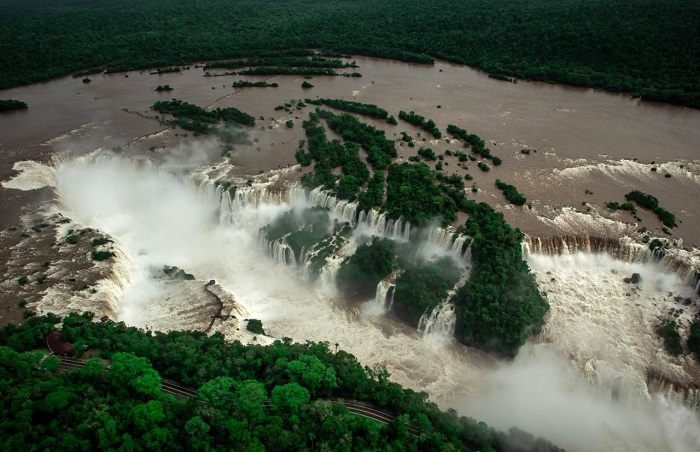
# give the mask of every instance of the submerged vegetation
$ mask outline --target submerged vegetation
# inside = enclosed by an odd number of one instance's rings
[[[213,446],[230,450],[353,449],[364,450],[559,450],[553,445],[514,428],[503,434],[469,418],[441,412],[426,396],[391,383],[386,369],[363,367],[354,356],[343,351],[331,352],[327,343],[294,344],[288,338],[266,346],[226,342],[221,334],[208,335],[194,332],[147,333],[121,323],[95,322],[91,313],[71,314],[62,320],[54,315],[28,316],[21,326],[10,325],[0,330],[0,406],[0,433],[5,448],[33,447],[52,450],[149,449],[207,450]],[[83,365],[65,366],[57,356],[47,356],[46,337],[58,327],[77,355],[86,359]],[[352,413],[337,398],[354,400],[389,414],[388,425]],[[247,323],[252,330],[263,329],[252,319]],[[178,385],[178,396],[172,395],[173,384]]]
[[[308,51],[297,49],[320,48],[334,53],[356,54],[431,64],[434,58],[475,66],[498,76],[599,88],[617,92],[628,92],[646,99],[700,107],[700,63],[696,57],[700,42],[700,9],[696,2],[634,0],[622,3],[609,0],[582,3],[578,0],[513,2],[504,0],[471,0],[446,4],[432,0],[407,0],[399,4],[382,0],[367,2],[318,1],[281,3],[250,0],[232,3],[220,0],[204,0],[185,4],[172,0],[147,3],[129,0],[116,4],[79,1],[47,7],[43,2],[34,0],[5,4],[0,22],[0,89],[45,80],[72,72],[103,68],[111,71],[182,65],[193,61],[259,57],[308,56]],[[667,31],[682,29],[682,34]]]

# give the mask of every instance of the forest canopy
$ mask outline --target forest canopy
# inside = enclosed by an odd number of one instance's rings
[[[11,325],[0,329],[0,434],[5,449],[20,449],[28,445],[41,450],[87,450],[128,449],[209,450],[217,446],[226,450],[547,450],[560,450],[548,442],[513,428],[506,435],[472,419],[442,412],[421,393],[415,393],[389,381],[386,370],[363,367],[354,356],[341,350],[331,351],[327,343],[296,344],[287,338],[267,346],[225,342],[223,336],[191,332],[151,333],[113,322],[93,322],[92,313],[71,314],[63,320],[54,315],[28,316],[21,326]],[[47,355],[46,336],[58,327],[84,361],[84,366],[65,367],[57,357]],[[336,397],[352,399],[394,415],[387,425],[351,413]],[[176,397],[162,391],[166,381],[195,389],[190,397]]]
[[[576,0],[515,2],[506,0],[468,0],[464,1],[408,0],[398,3],[385,0],[350,1],[293,0],[288,2],[203,0],[185,3],[172,0],[149,2],[126,0],[119,2],[77,0],[59,3],[34,0],[19,2],[2,0],[0,18],[0,89],[50,79],[64,74],[96,68],[114,71],[183,64],[195,61],[255,57],[308,56],[299,49],[318,48],[336,53],[357,54],[430,64],[434,57],[480,68],[495,75],[605,89],[618,92],[630,92],[645,99],[669,102],[700,108],[700,58],[700,2],[669,0],[594,1],[584,2]]]

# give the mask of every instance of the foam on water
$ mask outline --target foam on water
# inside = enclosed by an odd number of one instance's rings
[[[271,259],[260,245],[257,228],[291,208],[289,191],[269,204],[262,199],[236,204],[229,196],[230,215],[221,223],[222,196],[211,183],[204,184],[118,159],[63,163],[57,170],[58,189],[67,212],[79,222],[110,233],[131,257],[131,281],[122,295],[119,317],[128,323],[145,327],[173,305],[152,277],[151,269],[173,264],[194,274],[198,280],[214,279],[254,317],[263,320],[267,332],[276,337],[290,337],[297,341],[326,341],[352,353],[366,366],[385,365],[395,381],[411,388],[428,392],[433,400],[444,407],[451,406],[502,429],[515,425],[549,438],[573,450],[645,450],[686,450],[700,448],[697,432],[700,423],[693,412],[648,391],[644,377],[651,366],[683,382],[694,378],[691,358],[669,358],[661,349],[660,341],[650,332],[672,298],[667,292],[681,295],[690,289],[677,276],[665,274],[651,263],[626,263],[607,256],[581,253],[562,256],[530,255],[528,260],[552,307],[540,340],[551,345],[528,346],[513,363],[497,364],[495,360],[452,341],[433,340],[387,316],[349,307],[329,292],[341,259],[357,244],[352,240],[321,270],[321,291],[301,278],[299,269]],[[643,276],[638,289],[621,280],[635,271]],[[187,316],[180,316],[172,327],[188,329]],[[438,310],[434,321],[449,319],[449,309]],[[444,241],[442,249],[453,250],[452,239]],[[543,346],[549,351],[537,353]],[[386,222],[379,229],[388,230]],[[376,215],[377,224],[384,222]]]

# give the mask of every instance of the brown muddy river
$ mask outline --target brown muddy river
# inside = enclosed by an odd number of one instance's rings
[[[301,77],[272,77],[281,87],[234,90],[230,85],[241,76],[203,77],[202,69],[193,67],[180,73],[152,75],[147,71],[91,76],[91,84],[70,77],[0,92],[0,97],[24,100],[31,108],[25,111],[0,115],[0,180],[9,178],[14,161],[45,156],[56,151],[82,152],[123,145],[138,137],[163,130],[157,121],[136,115],[155,116],[149,108],[155,101],[174,97],[200,105],[234,106],[257,117],[264,117],[250,134],[258,140],[251,147],[239,146],[232,162],[242,166],[241,171],[251,173],[296,163],[292,155],[303,132],[299,126],[287,132],[278,123],[291,117],[273,108],[291,99],[311,97],[341,98],[379,105],[396,116],[399,110],[413,111],[435,121],[442,130],[451,123],[481,136],[505,163],[486,174],[471,165],[467,171],[457,167],[456,160],[447,158],[446,172],[472,173],[480,191],[470,196],[501,207],[511,222],[532,235],[569,234],[622,235],[636,229],[624,223],[637,223],[662,236],[659,223],[650,212],[640,211],[641,224],[627,213],[611,213],[603,204],[608,201],[624,202],[624,194],[636,188],[658,197],[662,206],[674,213],[681,222],[672,236],[685,238],[685,245],[700,245],[700,230],[695,227],[700,209],[700,197],[677,194],[700,194],[700,110],[641,102],[625,96],[590,90],[527,82],[511,83],[497,81],[466,67],[441,62],[428,66],[357,57],[361,78],[314,77],[312,89],[301,89]],[[529,199],[532,209],[511,207],[492,185],[496,177],[513,184]],[[140,142],[140,149],[172,145],[182,138],[170,133]],[[418,129],[401,121],[398,126],[382,125],[390,137],[404,130],[419,140]],[[435,150],[458,149],[460,145],[443,140],[429,142]],[[154,88],[162,83],[175,88],[169,93],[156,93]],[[305,120],[308,108],[293,115]],[[400,154],[406,158],[414,149],[403,148]],[[533,149],[529,156],[520,153],[523,148]],[[250,80],[260,80],[264,77],[246,77]],[[605,221],[601,216],[618,221]]]
[[[357,57],[361,78],[313,77],[314,89],[301,89],[302,77],[244,77],[252,81],[266,79],[279,83],[279,88],[231,88],[239,76],[204,77],[200,67],[173,74],[151,75],[147,72],[91,76],[89,85],[70,77],[0,92],[0,99],[19,99],[29,104],[29,110],[0,115],[0,181],[9,186],[0,188],[0,261],[11,262],[0,284],[0,324],[19,319],[18,298],[27,298],[30,307],[63,310],[94,309],[109,293],[121,319],[127,318],[123,302],[141,287],[134,264],[156,255],[161,263],[185,266],[202,282],[213,278],[231,291],[274,336],[337,342],[367,365],[386,365],[395,380],[414,389],[427,391],[436,402],[504,429],[516,424],[572,450],[696,450],[700,445],[695,412],[651,397],[644,379],[648,368],[676,373],[697,387],[697,365],[690,355],[673,360],[664,354],[653,329],[677,296],[689,297],[687,284],[649,264],[618,261],[607,255],[530,256],[528,261],[552,307],[543,333],[525,347],[515,362],[499,362],[454,342],[434,341],[380,313],[370,301],[351,310],[302,281],[295,269],[278,266],[262,255],[255,233],[212,228],[196,220],[210,213],[199,199],[172,178],[122,161],[116,169],[133,183],[108,182],[109,168],[76,160],[62,167],[61,183],[74,191],[64,200],[75,224],[54,218],[51,226],[32,233],[31,222],[15,229],[22,207],[27,213],[53,194],[50,189],[19,191],[41,185],[42,165],[22,164],[29,176],[15,179],[14,163],[25,160],[49,161],[53,155],[88,153],[100,148],[129,155],[142,154],[162,163],[215,171],[223,157],[219,140],[163,127],[150,107],[156,101],[174,97],[202,106],[234,106],[261,119],[248,132],[250,145],[236,145],[230,160],[238,177],[296,164],[294,157],[310,107],[287,113],[273,109],[284,102],[311,97],[338,98],[376,104],[397,117],[399,110],[413,111],[435,121],[442,131],[451,123],[481,136],[503,164],[483,173],[473,161],[459,167],[456,157],[444,157],[445,173],[472,174],[477,193],[467,189],[468,196],[503,211],[509,222],[533,236],[562,235],[624,236],[643,226],[662,238],[661,225],[652,213],[640,209],[638,221],[630,213],[609,211],[604,202],[624,202],[624,194],[636,188],[653,195],[680,220],[671,237],[684,239],[682,245],[700,247],[700,110],[638,102],[622,95],[536,83],[496,81],[470,68],[444,63],[428,66]],[[424,133],[404,121],[395,126],[362,118],[395,137],[406,131],[418,142],[415,148],[399,145],[399,158],[406,159],[421,146],[429,146],[437,152],[462,150],[461,144],[447,138],[423,141]],[[132,257],[119,260],[122,274],[90,260],[90,240],[103,232],[113,234]],[[173,299],[147,299],[148,310],[133,309],[132,318],[178,328],[168,315]],[[515,185],[531,206],[511,207],[493,184],[497,178]],[[141,202],[150,214],[169,204],[178,221],[165,214],[154,224],[142,220]],[[88,227],[77,248],[68,248],[63,239],[70,228]],[[623,276],[642,272],[644,283],[633,293]],[[137,189],[155,177],[162,178],[162,192]],[[628,405],[609,400],[610,386],[630,399]],[[175,91],[157,94],[155,87],[168,83]],[[98,216],[88,208],[92,208],[115,205]],[[20,287],[16,279],[26,274],[31,282]],[[671,437],[680,439],[678,445],[667,445]],[[581,432],[579,439],[567,436],[571,431]],[[284,123],[290,118],[295,126],[289,130]],[[167,236],[167,246],[154,246]],[[46,274],[45,285],[36,280]]]

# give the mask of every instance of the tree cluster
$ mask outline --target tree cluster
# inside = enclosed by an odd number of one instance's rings
[[[279,84],[275,83],[269,83],[265,81],[253,82],[244,80],[240,80],[233,83],[232,88],[259,87],[279,87]]]
[[[341,110],[379,119],[388,119],[388,112],[385,110],[375,105],[358,102],[342,100],[343,99],[329,99],[321,98],[319,99],[305,99],[305,103],[319,106],[324,105]]]
[[[0,112],[16,110],[24,109],[28,108],[27,104],[21,101],[17,100],[10,99],[8,100],[0,100]]]
[[[631,192],[626,194],[625,197],[628,201],[633,201],[640,205],[640,206],[652,211],[666,227],[672,228],[677,226],[676,222],[675,215],[659,206],[658,199],[653,196],[637,190]]]
[[[365,163],[360,160],[358,145],[353,142],[343,144],[339,140],[328,141],[323,127],[320,123],[318,113],[311,113],[309,121],[304,121],[302,125],[306,134],[309,152],[307,153],[302,149],[298,150],[296,154],[297,161],[303,166],[308,166],[315,160],[314,172],[303,176],[302,183],[308,188],[312,189],[320,185],[329,190],[334,190],[337,196],[342,199],[355,200],[361,188],[370,179],[370,172]],[[337,167],[342,167],[343,176],[337,177],[332,171]]]
[[[502,159],[492,155],[489,149],[485,147],[485,142],[477,134],[471,134],[457,126],[450,124],[447,128],[447,132],[457,138],[463,141],[465,146],[470,146],[472,152],[486,159],[491,160],[495,166],[500,166]],[[481,170],[488,171],[484,169]]]
[[[512,185],[508,184],[504,182],[499,179],[495,181],[496,186],[501,190],[508,201],[512,204],[519,206],[521,206],[525,204],[527,200],[521,193],[519,193],[516,187]]]
[[[420,127],[424,130],[432,134],[437,139],[441,138],[442,134],[432,119],[427,120],[422,116],[417,114],[412,111],[408,113],[404,111],[399,111],[399,118],[416,126]]]
[[[248,114],[239,110],[234,107],[222,108],[218,108],[214,110],[206,110],[196,105],[192,104],[177,99],[173,99],[169,101],[158,101],[152,107],[153,110],[166,114],[170,114],[176,118],[173,122],[184,129],[193,131],[197,133],[206,134],[213,131],[213,125],[217,124],[222,120],[227,123],[236,123],[250,126],[255,124],[255,118]]]
[[[335,115],[327,111],[322,110],[318,110],[319,116],[325,119],[329,128],[340,135],[346,141],[354,142],[360,145],[368,154],[368,160],[376,170],[382,170],[386,168],[397,155],[394,141],[386,138],[384,131],[364,123],[353,116],[345,114],[339,115]]]
[[[486,204],[480,202],[471,213],[462,232],[473,238],[471,249],[472,267],[469,281],[459,290],[454,298],[458,315],[456,335],[461,342],[476,345],[506,356],[513,356],[532,334],[538,333],[544,323],[544,317],[549,307],[539,290],[535,280],[522,256],[521,245],[522,233],[508,225],[501,214]]]
[[[442,412],[421,393],[406,390],[389,381],[386,370],[364,368],[354,356],[342,351],[332,352],[326,343],[295,344],[288,339],[266,346],[226,343],[220,333],[212,336],[190,332],[152,333],[112,322],[94,323],[90,313],[70,315],[62,320],[54,315],[28,316],[21,326],[10,325],[0,330],[0,433],[5,448],[33,447],[52,450],[132,449],[211,450],[365,449],[374,450],[437,449],[443,448],[508,450],[522,431],[503,434],[471,419]],[[89,358],[83,367],[64,368],[57,357],[44,355],[45,339],[58,326],[79,355],[86,353]],[[388,426],[350,413],[342,404],[334,401],[337,397],[360,400],[398,415]],[[162,392],[166,378],[197,389],[195,397],[176,397]],[[529,449],[544,445],[556,450],[548,442],[530,437]]]
[[[400,164],[392,164],[389,168],[387,179],[387,196],[383,209],[391,219],[403,218],[413,225],[418,226],[424,225],[436,218],[440,218],[443,224],[448,224],[455,221],[457,209],[455,201],[444,193],[442,189],[435,184],[435,174],[426,164],[414,164],[404,163]]]

